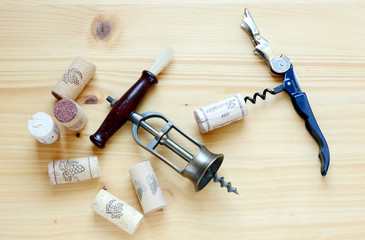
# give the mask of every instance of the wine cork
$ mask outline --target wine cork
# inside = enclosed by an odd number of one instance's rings
[[[79,56],[73,62],[66,72],[63,74],[62,78],[58,81],[57,85],[53,88],[52,93],[58,100],[65,98],[75,100],[80,93],[94,74],[96,70],[96,66],[85,57]]]
[[[61,99],[56,105],[54,109],[54,114],[57,120],[61,122],[62,125],[71,130],[77,131],[85,127],[86,124],[88,119],[87,116],[86,112],[74,101],[70,99]]]
[[[144,214],[146,214],[159,210],[163,208],[167,205],[160,186],[158,182],[152,167],[149,161],[145,161],[136,165],[129,169],[129,172],[136,192],[141,205],[143,209]]]
[[[101,175],[97,156],[92,157],[74,158],[65,160],[53,161],[48,163],[48,168],[49,180],[52,185],[60,184],[77,182],[91,179],[100,177]]]
[[[110,193],[103,189],[101,189],[91,204],[91,208],[97,213],[109,221],[113,223],[125,231],[132,235],[136,230],[139,226],[144,215],[123,201],[119,199]]]
[[[211,104],[202,108],[196,109],[194,112],[194,116],[197,123],[202,133],[205,133],[220,127],[227,125],[231,123],[239,120],[247,116],[248,112],[244,99],[241,94],[237,94],[233,96],[220,101],[216,103]]]
[[[60,132],[59,128],[55,121],[47,114],[43,112],[39,112],[34,114],[33,114],[30,120],[28,120],[28,129],[35,139],[44,144],[51,144],[58,140],[60,133]]]

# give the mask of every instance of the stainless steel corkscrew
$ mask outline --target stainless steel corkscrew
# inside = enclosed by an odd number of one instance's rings
[[[329,167],[330,157],[329,149],[326,141],[319,127],[309,104],[307,96],[301,89],[299,81],[292,64],[287,56],[281,55],[279,58],[274,56],[269,42],[262,37],[248,9],[245,9],[243,19],[241,25],[249,35],[255,47],[254,52],[265,60],[269,67],[271,72],[276,75],[284,76],[283,83],[271,90],[269,89],[264,89],[263,94],[257,93],[254,94],[253,98],[245,97],[245,102],[248,100],[255,104],[257,95],[265,101],[266,93],[275,94],[285,91],[290,96],[295,110],[305,121],[306,128],[313,138],[315,139],[319,146],[319,158],[321,162],[321,172],[322,176],[326,176]]]
[[[188,135],[163,115],[156,112],[148,112],[143,114],[139,114],[135,112],[139,104],[150,88],[154,85],[158,83],[157,75],[171,62],[174,52],[171,48],[166,48],[156,60],[150,69],[150,71],[144,70],[139,80],[133,84],[120,99],[114,99],[110,96],[107,98],[112,108],[96,132],[90,136],[90,141],[100,148],[104,148],[107,142],[117,130],[123,126],[129,119],[133,124],[132,132],[134,138],[138,144],[159,158],[183,176],[191,180],[195,187],[196,191],[203,189],[212,179],[216,182],[220,182],[222,187],[226,187],[228,192],[238,193],[236,188],[232,187],[230,182],[225,182],[223,178],[216,175],[217,172],[223,161],[223,154],[215,154],[211,152],[203,145]],[[188,162],[184,170],[180,169],[155,150],[158,145],[162,145],[166,147]],[[174,128],[177,132],[199,148],[195,154],[191,154],[171,139],[168,134]],[[138,133],[140,126],[154,137],[151,143],[147,145],[140,140]],[[165,121],[166,125],[159,131],[145,121],[152,118],[158,118]]]
[[[211,152],[202,144],[187,134],[161,113],[155,112],[148,112],[141,114],[134,111],[129,116],[128,120],[132,122],[133,126],[132,129],[132,133],[135,140],[139,145],[159,158],[183,176],[189,179],[193,182],[196,191],[199,191],[205,187],[212,179],[216,182],[220,182],[221,186],[226,188],[228,192],[238,193],[236,188],[232,186],[230,182],[225,182],[223,177],[218,177],[217,172],[223,161],[223,154],[215,154]],[[188,163],[183,170],[178,167],[154,149],[160,144],[167,147]],[[173,129],[199,148],[198,152],[193,155],[170,138],[168,134]],[[140,140],[138,130],[141,127],[153,136],[155,138],[147,145]],[[166,122],[166,125],[159,131],[145,121],[152,118],[159,118]],[[107,99],[112,107],[119,101],[110,97],[110,95]]]

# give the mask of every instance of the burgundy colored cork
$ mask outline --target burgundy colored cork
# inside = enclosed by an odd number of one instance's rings
[[[54,109],[54,114],[58,121],[65,123],[69,122],[75,118],[78,112],[77,107],[74,101],[69,99],[61,99],[56,105]]]

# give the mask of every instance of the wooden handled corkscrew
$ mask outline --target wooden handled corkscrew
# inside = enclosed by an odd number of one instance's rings
[[[115,102],[114,106],[109,113],[99,128],[94,134],[90,136],[90,140],[99,148],[104,148],[106,143],[111,136],[127,121],[131,113],[136,109],[140,102],[143,98],[152,85],[156,84],[158,81],[155,75],[152,72],[144,70],[140,78],[119,100]]]
[[[174,52],[168,48],[161,55],[149,71],[143,71],[142,75],[138,81],[118,100],[109,96],[107,99],[111,104],[111,110],[99,128],[94,134],[90,136],[90,140],[99,148],[104,148],[106,143],[111,136],[128,120],[133,123],[132,133],[134,138],[138,144],[162,160],[176,171],[193,182],[196,191],[200,191],[213,179],[214,182],[219,182],[222,187],[226,188],[228,192],[233,192],[238,194],[237,189],[233,187],[230,182],[225,182],[223,177],[218,177],[217,172],[223,162],[224,154],[215,154],[211,152],[202,144],[187,134],[162,114],[157,112],[149,112],[141,114],[135,112],[136,108],[151,86],[158,82],[156,76],[168,65],[171,60]],[[165,146],[176,154],[188,163],[184,169],[179,168],[154,149],[159,145]],[[173,129],[200,149],[195,154],[191,154],[168,136],[168,134]],[[141,127],[154,137],[150,144],[146,145],[139,139],[138,130]],[[158,118],[163,120],[167,123],[161,130],[157,130],[145,121],[151,118]]]

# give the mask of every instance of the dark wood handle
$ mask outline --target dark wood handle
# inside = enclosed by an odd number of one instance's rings
[[[104,148],[106,143],[111,136],[127,121],[130,115],[136,108],[151,86],[158,83],[156,76],[150,72],[145,70],[142,74],[139,80],[126,92],[115,104],[99,128],[94,134],[90,136],[90,140],[99,148]]]

